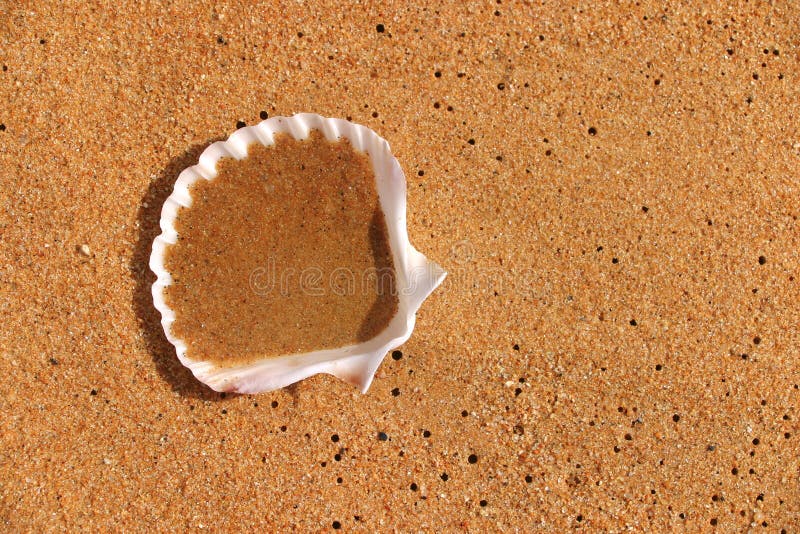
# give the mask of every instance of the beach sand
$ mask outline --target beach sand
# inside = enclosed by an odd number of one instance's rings
[[[75,530],[440,531],[735,531],[796,532],[800,527],[800,71],[799,6],[736,2],[725,5],[667,3],[503,2],[416,6],[379,2],[344,8],[339,3],[144,3],[123,0],[110,9],[93,3],[6,3],[0,10],[0,406],[0,526],[7,531]],[[407,175],[410,242],[451,273],[421,308],[412,339],[384,361],[367,395],[332,377],[320,375],[276,392],[254,396],[220,395],[200,384],[180,364],[162,332],[149,290],[154,278],[147,264],[162,204],[181,169],[195,163],[202,149],[246,123],[306,111],[365,124],[387,139]]]

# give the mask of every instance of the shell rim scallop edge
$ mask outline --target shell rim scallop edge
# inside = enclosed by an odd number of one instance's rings
[[[152,287],[154,305],[161,314],[161,323],[167,339],[174,346],[180,362],[190,369],[197,379],[219,392],[258,393],[279,389],[319,373],[330,374],[356,386],[364,393],[368,390],[376,370],[388,352],[403,344],[410,336],[414,328],[416,312],[421,304],[444,279],[446,272],[414,248],[409,242],[406,221],[406,180],[398,161],[392,156],[388,142],[367,127],[340,119],[326,118],[316,114],[302,113],[289,117],[277,116],[237,130],[227,140],[211,143],[200,156],[198,163],[184,170],[179,174],[172,192],[163,204],[160,220],[161,234],[154,239],[149,265],[157,278]],[[164,254],[168,246],[176,242],[177,236],[174,224],[180,207],[190,207],[189,187],[198,180],[215,178],[217,161],[222,157],[245,158],[250,143],[272,146],[274,133],[287,133],[298,140],[307,138],[311,129],[320,130],[327,139],[333,141],[341,137],[347,138],[357,150],[368,153],[373,164],[380,203],[386,219],[395,270],[398,295],[398,311],[384,331],[366,342],[339,348],[269,358],[243,365],[219,368],[211,362],[188,359],[186,344],[171,332],[175,314],[165,303],[164,288],[171,283],[171,276],[164,266]]]

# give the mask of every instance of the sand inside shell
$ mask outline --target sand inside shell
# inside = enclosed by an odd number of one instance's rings
[[[165,266],[174,280],[165,290],[166,303],[176,314],[172,333],[187,343],[187,357],[224,366],[246,363],[265,358],[345,346],[371,339],[385,329],[398,308],[394,269],[385,219],[381,209],[369,155],[355,150],[348,140],[330,141],[314,129],[307,140],[298,141],[285,134],[276,135],[274,146],[251,145],[244,160],[226,158],[219,161],[217,178],[199,181],[191,187],[192,207],[180,209],[175,225],[180,238],[166,250]]]

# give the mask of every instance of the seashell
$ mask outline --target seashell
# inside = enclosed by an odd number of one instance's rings
[[[406,181],[398,161],[392,156],[388,142],[366,127],[343,120],[327,118],[315,114],[303,113],[288,117],[273,117],[254,126],[240,128],[225,141],[212,143],[201,155],[198,163],[180,173],[172,193],[163,204],[160,222],[162,232],[154,241],[149,265],[158,278],[152,286],[154,304],[161,314],[165,336],[174,346],[179,360],[190,369],[196,378],[216,391],[255,393],[278,389],[319,373],[329,373],[367,392],[379,365],[388,352],[403,344],[410,336],[414,328],[416,313],[422,303],[447,275],[445,271],[414,248],[409,242],[406,224]],[[176,224],[182,209],[191,209],[193,201],[190,188],[203,180],[213,181],[217,174],[217,163],[223,158],[242,160],[248,157],[248,147],[255,144],[273,146],[276,134],[287,134],[296,140],[307,140],[312,130],[318,130],[328,142],[346,138],[356,151],[367,154],[372,167],[380,208],[385,218],[387,238],[393,264],[396,289],[396,311],[383,330],[366,340],[335,348],[266,356],[250,361],[225,365],[211,358],[197,358],[188,353],[187,341],[175,334],[176,311],[169,306],[165,295],[173,280],[165,261],[168,250],[179,240]]]

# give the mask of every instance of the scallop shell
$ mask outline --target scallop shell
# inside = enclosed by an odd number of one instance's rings
[[[319,373],[329,373],[367,392],[379,365],[388,352],[403,344],[410,336],[414,328],[416,313],[422,303],[443,280],[447,273],[414,248],[408,240],[406,217],[406,183],[404,174],[396,158],[392,156],[388,142],[367,127],[339,119],[326,118],[315,114],[303,113],[288,117],[273,117],[253,126],[240,128],[225,141],[213,143],[202,153],[197,164],[184,170],[178,177],[173,191],[163,205],[160,222],[162,233],[155,238],[149,265],[158,278],[152,286],[154,304],[162,316],[161,322],[167,339],[174,345],[179,359],[201,381],[217,391],[255,393],[278,389]],[[189,207],[192,200],[188,189],[198,180],[215,178],[217,161],[222,157],[245,158],[249,144],[260,143],[266,146],[273,144],[274,133],[287,133],[296,139],[306,139],[312,129],[320,130],[331,142],[341,137],[347,138],[356,149],[369,154],[373,167],[380,204],[386,220],[390,245],[393,256],[398,296],[398,311],[384,331],[368,341],[339,348],[272,357],[244,365],[220,367],[211,362],[192,360],[186,356],[187,345],[171,332],[176,313],[165,303],[164,289],[173,280],[163,264],[167,247],[177,241],[177,233],[174,225],[180,206]]]

